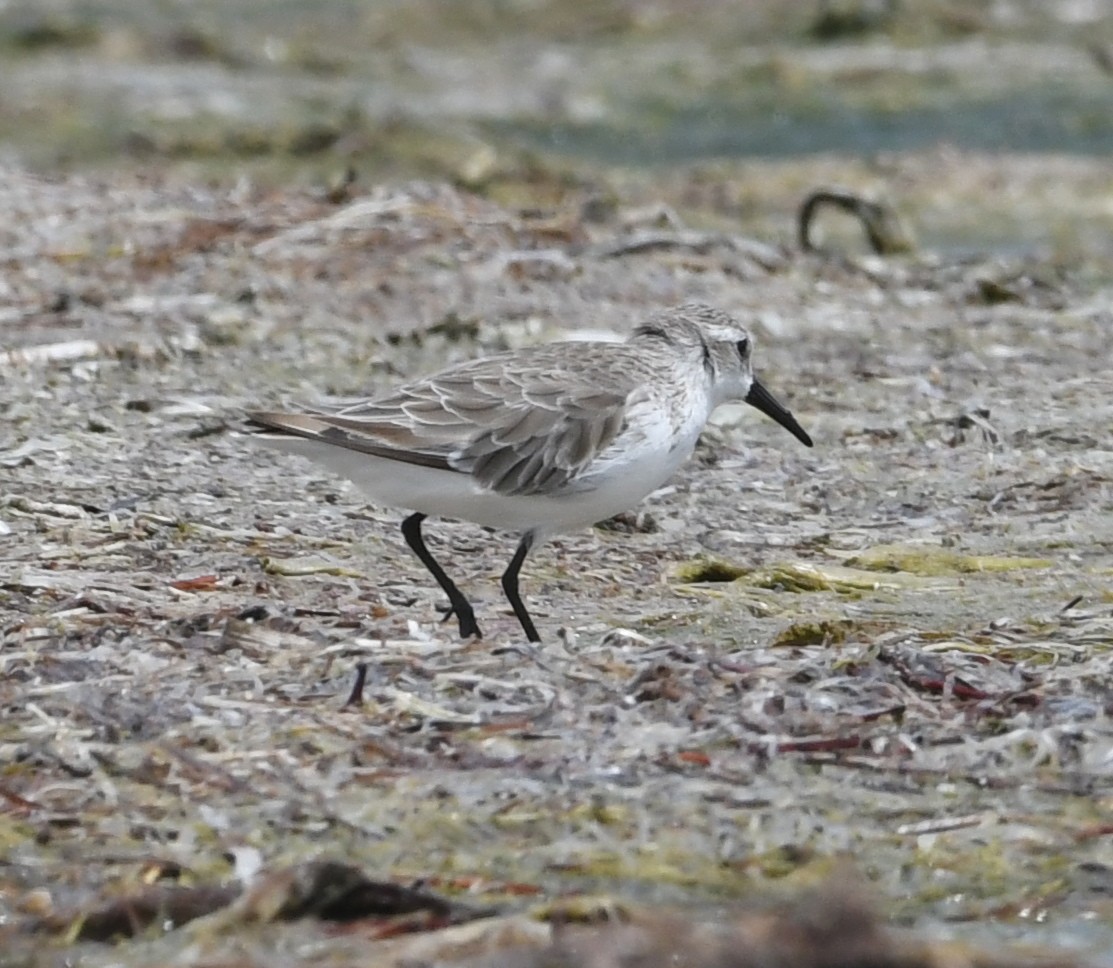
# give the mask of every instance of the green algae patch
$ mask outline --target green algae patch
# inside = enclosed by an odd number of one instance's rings
[[[770,644],[770,648],[789,647],[800,647],[814,645],[838,645],[846,642],[849,634],[855,627],[855,623],[848,620],[819,620],[793,623],[778,634]]]
[[[898,570],[854,568],[847,565],[830,563],[786,562],[759,568],[747,568],[718,559],[698,559],[678,565],[674,571],[674,580],[683,585],[730,584],[736,588],[747,587],[794,593],[832,592],[848,596],[859,597],[864,593],[900,589],[943,587],[936,579]],[[881,571],[888,571],[882,578]]]
[[[871,572],[896,572],[928,577],[941,577],[986,572],[997,573],[1028,569],[1052,568],[1054,561],[1044,558],[983,555],[968,555],[938,547],[891,544],[875,546],[847,559],[848,565]]]
[[[606,826],[612,826],[636,822],[634,818],[626,807],[619,805],[594,800],[591,802],[574,807],[568,816],[578,822],[592,822]]]
[[[814,645],[840,644],[846,641],[846,629],[839,627],[839,623],[825,621],[796,623],[783,630],[770,644],[771,648],[784,647],[800,647]]]
[[[679,564],[675,569],[674,574],[676,581],[682,584],[726,583],[734,581],[748,574],[751,570],[721,559],[707,558],[700,558]]]
[[[741,583],[774,590],[800,593],[813,592],[834,592],[838,594],[859,597],[862,593],[886,590],[897,590],[914,587],[931,587],[934,583],[910,574],[889,574],[882,578],[876,572],[833,564],[817,564],[797,562],[779,564],[766,569],[757,569],[736,580]]]

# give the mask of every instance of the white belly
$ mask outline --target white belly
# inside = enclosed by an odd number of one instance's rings
[[[307,457],[353,482],[374,504],[465,520],[504,531],[519,532],[535,531],[537,538],[585,527],[637,505],[644,497],[664,484],[692,452],[706,415],[696,415],[678,434],[665,423],[641,424],[636,433],[619,436],[589,467],[587,474],[555,494],[503,495],[479,487],[469,475],[376,457],[310,439],[258,437],[254,439],[273,448]]]

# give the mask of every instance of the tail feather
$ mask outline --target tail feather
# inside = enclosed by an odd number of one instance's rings
[[[445,455],[392,447],[340,424],[340,420],[334,421],[326,414],[267,411],[251,411],[246,414],[247,420],[246,428],[252,435],[269,440],[300,438],[403,463],[445,470],[455,470]]]

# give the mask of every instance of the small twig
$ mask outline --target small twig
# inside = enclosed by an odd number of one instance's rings
[[[832,206],[843,210],[857,217],[861,222],[872,250],[878,255],[889,255],[908,252],[915,247],[907,229],[894,209],[886,204],[865,199],[845,189],[825,188],[816,190],[807,196],[800,208],[797,221],[799,246],[805,252],[813,253],[821,251],[811,239],[811,228],[817,212],[821,206]]]
[[[344,704],[343,708],[349,708],[355,706],[361,706],[363,702],[363,693],[366,681],[368,666],[367,662],[361,662],[356,664],[356,679],[349,696]]]
[[[1074,608],[1084,600],[1084,596],[1080,594],[1074,597],[1059,610],[1062,612],[1066,612]]]

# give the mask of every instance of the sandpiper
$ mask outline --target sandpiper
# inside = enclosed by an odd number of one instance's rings
[[[456,365],[340,410],[250,411],[248,424],[256,439],[317,461],[355,483],[375,503],[410,511],[401,528],[405,540],[447,595],[462,637],[481,636],[472,606],[423,543],[421,525],[429,515],[460,519],[521,535],[518,546],[500,582],[529,642],[541,640],[519,592],[519,572],[529,551],[549,535],[585,527],[627,509],[664,484],[692,452],[709,416],[719,404],[740,399],[768,415],[809,448],[813,441],[787,409],[754,377],[751,364],[752,340],[746,329],[728,314],[704,304],[690,303],[650,316],[623,342],[558,342],[514,350]]]

